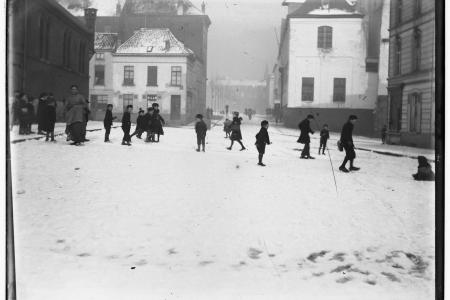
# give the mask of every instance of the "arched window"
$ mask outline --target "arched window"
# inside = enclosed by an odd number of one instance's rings
[[[332,27],[328,26],[320,26],[318,29],[318,48],[325,49],[331,49],[332,47]]]

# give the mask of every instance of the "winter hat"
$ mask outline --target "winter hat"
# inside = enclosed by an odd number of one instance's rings
[[[269,124],[270,123],[266,120],[264,120],[261,122],[261,126],[264,126]]]
[[[355,115],[350,115],[349,118],[349,120],[356,120],[359,118]]]
[[[196,118],[201,119],[203,119],[203,115],[202,114],[198,114],[197,113]]]

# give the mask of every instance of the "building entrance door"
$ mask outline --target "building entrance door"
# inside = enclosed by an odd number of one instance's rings
[[[179,95],[171,95],[171,109],[170,116],[171,120],[180,120],[181,116],[181,96]]]

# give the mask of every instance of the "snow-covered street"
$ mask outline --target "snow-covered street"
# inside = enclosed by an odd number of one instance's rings
[[[417,171],[417,161],[407,157],[396,157],[358,150],[355,163],[362,171],[345,174],[337,170],[345,154],[336,150],[335,134],[329,144],[337,185],[336,192],[329,157],[317,155],[318,142],[317,133],[313,136],[311,153],[316,160],[301,160],[296,130],[270,126],[269,133],[273,144],[266,147],[265,168],[257,166],[257,153],[254,143],[261,119],[256,118],[250,122],[246,119],[242,125],[243,141],[248,150],[240,152],[237,144],[232,151],[225,150],[229,144],[220,124],[207,133],[206,153],[195,153],[196,141],[194,127],[166,128],[160,143],[146,143],[135,138],[131,147],[121,146],[122,130],[118,128],[111,131],[112,144],[103,143],[104,131],[88,132],[90,141],[81,147],[71,146],[59,135],[56,144],[34,140],[11,145],[12,156],[17,285],[18,300],[59,299],[357,299],[401,299],[430,299],[434,297],[434,182],[416,182],[411,175]],[[369,140],[361,139],[357,147],[367,146]],[[412,155],[415,149],[408,149],[404,154]],[[422,153],[431,158],[431,153]]]

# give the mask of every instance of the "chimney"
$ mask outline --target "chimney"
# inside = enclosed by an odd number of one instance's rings
[[[177,4],[177,15],[183,15],[184,13],[183,1],[181,0],[179,0]]]
[[[85,22],[87,27],[90,31],[95,32],[95,28],[97,12],[97,9],[93,8],[85,8],[84,10],[84,14]]]
[[[203,1],[201,5],[201,9],[203,14],[205,14],[206,8],[205,2]]]

